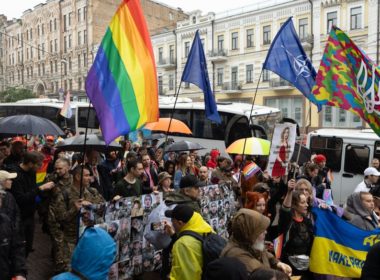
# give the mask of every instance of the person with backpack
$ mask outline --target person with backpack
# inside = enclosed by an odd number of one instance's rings
[[[184,280],[198,280],[202,279],[202,274],[204,265],[203,246],[202,241],[194,236],[200,236],[200,238],[213,233],[211,226],[204,220],[200,214],[196,212],[190,207],[181,203],[172,210],[165,211],[165,216],[171,219],[173,227],[166,225],[165,228],[166,232],[170,235],[177,234],[177,239],[174,244],[172,250],[172,267],[170,273],[170,279],[173,280],[179,279]]]

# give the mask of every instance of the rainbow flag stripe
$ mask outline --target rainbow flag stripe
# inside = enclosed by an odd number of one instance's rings
[[[243,174],[246,180],[252,177],[256,174],[261,170],[259,166],[256,163],[252,162],[243,168]]]
[[[72,116],[72,112],[70,102],[70,97],[71,95],[69,91],[68,91],[66,95],[66,98],[63,106],[61,110],[60,115],[66,118],[70,119]]]
[[[123,0],[113,18],[99,47],[97,55],[86,80],[86,92],[96,111],[105,141],[109,143],[120,135],[124,135],[141,127],[146,123],[157,121],[159,116],[158,103],[157,76],[153,51],[146,23],[138,0]]]

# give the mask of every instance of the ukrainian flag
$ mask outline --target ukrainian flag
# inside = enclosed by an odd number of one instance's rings
[[[360,278],[362,268],[366,258],[367,253],[372,246],[380,241],[380,229],[369,231],[362,230],[342,219],[330,211],[314,208],[313,211],[316,216],[315,231],[315,236],[310,257],[310,270],[318,274],[333,275],[343,277]]]

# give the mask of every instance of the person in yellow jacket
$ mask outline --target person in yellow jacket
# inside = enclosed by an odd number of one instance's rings
[[[200,241],[193,237],[188,235],[184,235],[179,237],[174,244],[172,251],[172,267],[170,273],[170,280],[200,280],[202,275],[203,260],[202,249],[202,245]],[[201,235],[207,233],[213,232],[211,227],[202,217],[199,213],[193,211],[189,206],[179,204],[172,210],[165,211],[165,216],[171,218],[174,230],[178,234],[184,231],[192,231]]]

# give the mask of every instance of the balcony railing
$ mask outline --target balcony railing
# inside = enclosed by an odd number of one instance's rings
[[[220,50],[216,49],[218,50],[213,50],[208,52],[208,55],[211,61],[217,62],[220,61],[226,61],[227,59],[227,50],[221,49]]]
[[[172,68],[176,66],[176,59],[174,58],[163,58],[158,60],[157,64],[159,67],[168,68]]]
[[[281,87],[292,87],[293,85],[287,81],[283,79],[271,79],[269,82],[270,87],[276,88]]]
[[[223,83],[222,90],[228,92],[241,92],[242,90],[242,84],[240,82],[236,81],[237,82],[227,82]]]

